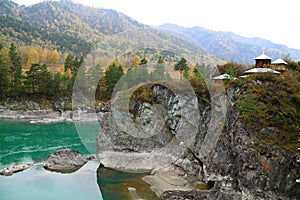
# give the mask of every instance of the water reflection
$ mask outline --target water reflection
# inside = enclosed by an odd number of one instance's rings
[[[98,184],[101,189],[103,197],[103,200],[136,200],[140,199],[151,200],[160,200],[155,193],[150,190],[150,185],[143,181],[141,178],[149,174],[137,173],[131,173],[121,172],[116,170],[108,169],[103,167],[99,167],[97,174],[97,180]]]
[[[48,200],[61,199],[66,200],[70,199],[75,200],[82,200],[86,199],[91,200],[103,200],[102,195],[100,190],[97,184],[96,172],[99,165],[99,161],[90,161],[80,169],[74,173],[70,174],[64,174],[53,172],[46,171],[41,164],[35,166],[23,172],[18,173],[10,177],[0,177],[0,200],[18,200],[22,199],[31,200]]]

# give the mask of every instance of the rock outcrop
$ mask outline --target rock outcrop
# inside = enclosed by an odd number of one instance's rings
[[[53,171],[65,173],[71,173],[76,171],[82,167],[88,160],[88,159],[83,156],[77,151],[70,149],[66,149],[64,150],[60,150],[48,156],[44,163],[44,168],[48,170]]]
[[[111,167],[116,169],[120,169],[128,171],[135,170],[141,170],[145,169],[149,171],[169,164],[176,161],[186,150],[187,143],[191,143],[197,128],[199,121],[196,96],[188,92],[180,95],[176,95],[171,91],[159,85],[153,87],[153,92],[155,96],[155,106],[148,103],[135,103],[131,104],[132,113],[124,109],[117,103],[113,104],[110,110],[114,112],[106,112],[101,123],[102,128],[98,137],[97,156],[105,167]],[[189,132],[188,137],[186,134]]]
[[[210,105],[203,103],[200,99],[196,100],[199,112],[199,118],[195,112],[191,112],[196,104],[185,102],[194,102],[194,97],[190,95],[178,96],[168,88],[157,85],[152,87],[154,96],[154,103],[146,102],[133,102],[131,108],[132,112],[126,115],[114,107],[104,114],[102,125],[98,138],[97,155],[101,162],[105,161],[105,166],[116,168],[126,168],[132,157],[139,155],[142,159],[132,161],[129,166],[134,170],[136,166],[143,167],[150,169],[172,163],[184,170],[184,176],[191,176],[205,183],[211,187],[209,191],[191,190],[172,190],[160,191],[160,196],[164,199],[218,199],[222,200],[241,199],[253,200],[262,199],[297,199],[300,195],[300,185],[295,182],[300,173],[299,166],[296,161],[299,156],[278,146],[263,144],[258,137],[259,132],[250,128],[241,121],[240,114],[235,105],[238,98],[243,92],[239,89],[229,89],[226,94],[215,96]],[[153,129],[160,124],[148,121],[157,118],[151,112],[158,112],[152,108],[154,104],[162,105],[160,112],[166,113],[161,115],[166,122],[160,130],[148,137],[138,137],[136,129],[132,127],[138,124],[145,130],[151,130],[147,127],[150,123]],[[268,137],[279,134],[276,128],[268,127],[260,132],[267,132]],[[193,136],[193,125],[197,126],[197,133]],[[134,125],[129,124],[129,119],[133,119]],[[159,158],[153,155],[168,156]],[[153,165],[157,160],[159,165]],[[119,157],[114,155],[127,155]]]

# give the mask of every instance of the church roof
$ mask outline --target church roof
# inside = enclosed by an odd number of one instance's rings
[[[253,68],[253,69],[245,71],[244,73],[246,74],[249,73],[262,73],[271,72],[275,74],[281,74],[281,72],[274,70],[270,68]]]
[[[253,59],[258,60],[267,60],[265,59],[269,60],[272,60],[272,58],[271,58],[265,54],[264,53],[259,56]]]
[[[287,65],[289,64],[282,59],[280,58],[271,63],[274,64],[283,64]]]

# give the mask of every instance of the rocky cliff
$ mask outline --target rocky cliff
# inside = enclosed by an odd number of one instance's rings
[[[258,131],[250,128],[243,123],[240,117],[240,113],[236,106],[237,99],[242,95],[242,90],[238,88],[231,88],[217,96],[212,97],[210,104],[203,102],[192,94],[183,92],[179,95],[170,88],[160,85],[151,86],[152,98],[151,102],[142,102],[138,100],[131,100],[129,111],[120,107],[112,105],[109,111],[105,113],[102,122],[102,127],[98,135],[97,156],[105,166],[126,170],[151,170],[163,167],[171,163],[184,171],[183,177],[188,178],[192,177],[206,183],[211,189],[206,191],[196,190],[172,190],[164,191],[159,195],[164,199],[254,199],[300,199],[300,185],[295,182],[296,178],[300,176],[299,166],[296,161],[300,156],[277,146],[264,144],[258,137],[259,133],[264,132],[270,136],[278,134],[276,128],[268,127]],[[150,135],[138,135],[140,130]]]

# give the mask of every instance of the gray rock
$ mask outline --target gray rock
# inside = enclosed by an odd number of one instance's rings
[[[9,176],[10,176],[18,172],[20,172],[30,168],[30,167],[34,165],[32,164],[20,164],[16,165],[12,165],[8,167],[4,168],[0,170],[0,175]]]
[[[66,150],[61,150],[54,153],[47,157],[47,158],[44,163],[44,168],[48,170],[53,171],[64,173],[71,173],[76,171],[84,165],[88,160],[88,158],[83,157],[79,152],[71,149],[64,149]]]
[[[121,168],[128,170],[145,168],[147,170],[152,170],[174,162],[186,151],[187,147],[193,140],[194,135],[197,131],[197,125],[199,121],[196,96],[184,90],[180,92],[176,93],[169,89],[159,85],[155,85],[153,91],[155,100],[153,105],[149,103],[133,102],[131,107],[132,113],[122,107],[118,102],[118,97],[113,102],[112,107],[106,110],[112,111],[104,113],[101,125],[101,129],[97,139],[97,157],[106,167]],[[123,152],[122,158],[120,152]]]

